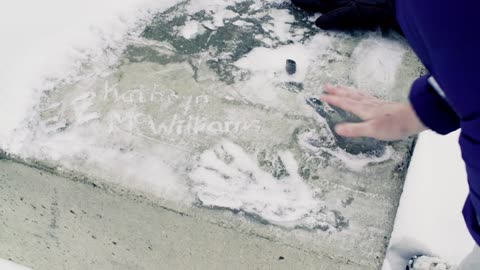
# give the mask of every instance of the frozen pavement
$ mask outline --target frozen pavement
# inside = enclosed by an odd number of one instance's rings
[[[31,266],[43,265],[53,257],[88,244],[92,247],[82,253],[96,263],[109,264],[114,259],[95,257],[94,253],[120,253],[105,248],[106,242],[96,242],[75,244],[89,235],[72,240],[73,235],[86,227],[99,226],[110,238],[121,237],[128,239],[119,268],[128,268],[129,263],[151,263],[141,267],[148,269],[159,260],[132,248],[147,238],[156,241],[157,254],[170,254],[164,250],[174,246],[169,263],[211,263],[220,245],[228,264],[242,266],[238,258],[270,268],[270,260],[283,261],[291,257],[299,259],[285,264],[306,269],[378,269],[382,266],[414,140],[385,144],[343,140],[332,133],[332,122],[345,115],[327,107],[321,108],[323,117],[305,101],[322,93],[321,85],[328,82],[352,85],[389,100],[404,100],[411,83],[423,70],[407,45],[397,35],[325,33],[314,28],[308,15],[281,1],[216,1],[205,3],[195,1],[166,4],[149,13],[135,5],[118,8],[120,24],[112,16],[92,23],[101,26],[97,33],[101,38],[111,25],[118,35],[93,41],[82,48],[75,40],[53,45],[71,49],[68,42],[74,44],[73,54],[63,60],[75,63],[62,74],[60,66],[29,94],[30,86],[9,81],[11,87],[1,88],[9,100],[20,99],[25,113],[12,113],[20,107],[5,103],[12,116],[24,115],[23,119],[2,115],[10,124],[0,134],[5,157],[50,172],[57,176],[38,176],[38,171],[4,161],[4,183],[15,183],[27,173],[43,181],[44,195],[38,197],[29,185],[8,186],[8,194],[15,189],[18,196],[9,198],[5,210],[12,229],[5,237],[11,241],[0,255]],[[22,235],[27,239],[41,238],[31,248],[39,243],[54,250],[36,249],[37,257],[32,258],[21,255],[25,241],[15,236],[18,199],[30,197],[34,206],[64,218],[58,220],[41,213],[36,222],[26,223]],[[86,213],[81,221],[74,221],[82,212],[91,213],[96,208],[116,219],[97,221]],[[76,210],[72,206],[86,203],[77,194],[76,188],[84,190],[83,197],[94,191],[96,203]],[[286,59],[296,60],[298,71],[289,76],[285,69]],[[162,230],[173,239],[189,238],[187,242],[163,242],[157,232]],[[138,205],[122,193],[143,194],[146,202]],[[126,15],[129,8],[135,9],[143,20],[137,22]],[[185,255],[189,246],[206,252]],[[275,256],[259,256],[261,250],[271,250]],[[231,262],[234,251],[246,253]],[[23,219],[36,212],[26,207]],[[115,205],[133,209],[119,213]],[[78,24],[79,29],[92,29],[90,24]],[[225,233],[211,222],[230,228]],[[123,227],[120,217],[132,222]],[[15,86],[22,90],[15,98]],[[90,38],[92,33],[79,31]],[[137,238],[127,238],[129,232]]]

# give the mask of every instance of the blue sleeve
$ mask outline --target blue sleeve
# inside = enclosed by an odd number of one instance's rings
[[[478,217],[480,213],[480,38],[479,31],[480,23],[479,19],[480,2],[475,0],[450,1],[446,0],[419,0],[414,3],[419,11],[412,19],[418,28],[418,32],[423,41],[423,46],[427,52],[426,56],[429,70],[436,79],[444,91],[449,104],[459,117],[461,130],[460,144],[463,158],[466,163],[470,188],[470,199]]]
[[[462,0],[458,1],[442,0],[396,0],[397,18],[410,44],[442,89],[446,100],[444,104],[435,96],[427,84],[426,78],[422,78],[417,81],[412,89],[411,100],[415,109],[422,121],[428,126],[441,133],[445,133],[457,126],[452,119],[445,105],[450,105],[451,109],[458,117],[458,124],[461,129],[460,143],[463,158],[466,164],[470,192],[465,205],[464,214],[467,225],[475,240],[480,246],[480,225],[478,217],[480,217],[480,37],[478,28],[480,27],[480,1],[474,0]]]
[[[460,121],[457,115],[443,97],[440,96],[433,88],[428,81],[430,75],[426,75],[416,80],[413,84],[410,95],[410,101],[419,118],[425,126],[440,134],[444,135],[456,130],[460,127]]]

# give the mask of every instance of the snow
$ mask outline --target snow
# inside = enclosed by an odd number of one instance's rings
[[[67,18],[53,16],[43,21],[34,13],[26,26],[43,33],[38,38],[45,46],[34,49],[26,38],[20,45],[32,50],[31,55],[46,55],[56,61],[29,61],[39,66],[30,75],[14,71],[1,79],[23,88],[19,93],[5,90],[6,95],[14,95],[19,102],[5,102],[8,113],[0,116],[13,123],[9,129],[1,129],[5,137],[0,147],[21,157],[34,159],[69,171],[85,173],[88,177],[107,180],[154,194],[161,198],[190,205],[198,199],[206,206],[228,208],[243,211],[273,223],[288,227],[302,226],[312,228],[314,223],[335,227],[336,214],[317,196],[315,187],[292,170],[300,165],[301,156],[292,154],[305,145],[291,134],[295,128],[311,124],[301,119],[314,119],[318,130],[326,123],[305,102],[305,96],[321,94],[321,82],[301,93],[294,93],[278,86],[290,82],[304,83],[313,77],[320,77],[327,68],[318,65],[342,58],[342,47],[332,50],[332,42],[340,40],[338,36],[317,32],[303,42],[291,37],[304,35],[306,29],[294,29],[294,16],[284,9],[261,11],[262,5],[257,3],[250,7],[262,18],[268,13],[269,19],[262,19],[261,26],[269,32],[261,36],[269,38],[271,47],[256,47],[231,64],[250,76],[232,86],[225,85],[216,78],[194,81],[190,64],[153,65],[147,62],[121,66],[123,75],[115,76],[115,67],[122,56],[117,55],[127,46],[136,42],[169,51],[169,55],[176,53],[170,44],[139,38],[136,26],[141,25],[153,14],[148,10],[165,8],[176,1],[163,1],[131,0],[117,4],[104,0],[92,14],[85,15],[89,9],[82,6],[59,6]],[[340,63],[339,66],[354,70],[354,81],[360,84],[373,76],[376,82],[391,87],[405,51],[405,45],[379,35],[364,37],[353,54],[353,61]],[[187,4],[186,20],[182,26],[176,24],[175,33],[188,41],[193,40],[204,31],[203,25],[211,25],[218,29],[239,15],[227,8],[233,1],[216,0],[212,1],[192,1]],[[330,167],[341,163],[349,170],[360,173],[369,166],[396,161],[401,154],[389,147],[382,157],[352,156],[335,146],[332,133],[323,129],[328,149],[311,148],[303,154],[312,156],[315,162],[329,162]],[[259,163],[252,153],[246,154],[248,146],[274,149],[272,160],[280,159],[290,170],[289,176],[280,181],[257,165],[225,164],[213,155],[218,149],[222,137],[230,137],[235,158],[252,163]],[[211,48],[194,56],[200,76],[207,67],[200,65],[210,59],[218,60],[216,55],[202,59],[220,48]],[[64,88],[50,89],[47,78],[69,79],[75,82]],[[387,67],[378,71],[382,75],[375,76],[375,70],[369,70],[368,76],[361,76],[362,66],[378,62]],[[285,71],[285,62],[290,57],[297,62],[297,73],[289,76]],[[256,105],[242,108],[217,100],[219,93],[233,101]],[[197,118],[202,120],[207,132],[189,131]],[[203,9],[210,17],[195,22],[193,15]],[[87,65],[95,68],[94,73],[78,74],[79,67]],[[200,104],[188,103],[208,93],[208,102]],[[12,32],[12,49],[16,58],[24,56],[13,49],[16,32]],[[38,103],[41,90],[49,90],[47,97]],[[290,150],[281,145],[292,138],[294,143]],[[240,132],[231,132],[230,126],[239,122]],[[253,172],[256,180],[252,181],[241,172]],[[153,97],[166,97],[169,101],[156,103]],[[57,20],[63,21],[64,28],[53,27]],[[217,57],[229,61],[229,51]],[[257,109],[258,105],[271,108],[273,112]],[[349,71],[335,75],[342,78],[351,75]],[[281,119],[286,114],[295,115],[295,119]],[[54,0],[49,0],[50,7],[61,4]],[[13,57],[10,62],[21,67],[25,62],[17,63]],[[19,84],[30,80],[36,83],[27,85]],[[207,168],[217,168],[222,173],[213,172]],[[211,182],[206,181],[205,175],[211,176]],[[70,28],[77,31],[63,33]],[[391,60],[385,55],[396,55]],[[116,6],[113,10],[108,9],[109,5]]]
[[[206,29],[198,22],[196,21],[189,21],[181,28],[180,32],[181,36],[185,38],[186,39],[192,39],[204,33]]]
[[[458,142],[459,132],[455,132],[446,136],[441,136],[431,131],[426,131],[420,135],[419,139],[412,158],[398,212],[389,248],[383,270],[404,270],[410,257],[424,254],[437,256],[453,264],[457,264],[470,253],[474,245],[472,238],[468,232],[461,213],[465,199],[468,193],[467,177]]]
[[[349,169],[356,172],[360,172],[365,169],[368,165],[372,164],[381,163],[390,160],[396,151],[390,146],[387,146],[384,153],[379,157],[364,155],[366,154],[353,155],[349,153],[342,149],[333,150],[326,148],[322,148],[322,150],[330,154],[338,159]]]
[[[191,66],[184,63],[161,66],[147,63],[122,66],[122,90],[141,92],[144,88],[159,82],[176,86],[181,90],[170,105],[158,106],[155,102],[101,99],[105,81],[117,79],[110,68],[117,65],[124,49],[133,42],[142,42],[175,53],[169,44],[138,38],[139,32],[152,15],[179,1],[129,0],[91,0],[75,1],[47,0],[40,2],[21,0],[14,2],[0,2],[0,31],[2,38],[0,49],[0,105],[1,109],[0,148],[25,158],[32,158],[69,170],[88,173],[92,177],[114,181],[152,193],[163,199],[170,199],[191,205],[197,199],[205,206],[234,209],[289,228],[322,226],[325,231],[334,231],[342,219],[318,197],[319,190],[300,176],[298,170],[300,165],[293,152],[306,145],[294,138],[293,129],[306,123],[301,119],[314,119],[317,127],[325,124],[314,111],[305,104],[305,96],[321,93],[320,85],[328,80],[349,78],[353,83],[373,91],[388,91],[395,85],[397,72],[406,51],[405,45],[379,35],[365,38],[353,53],[353,63],[339,61],[339,65],[351,70],[344,73],[333,70],[330,77],[323,76],[326,67],[319,64],[338,61],[342,54],[332,55],[331,44],[338,37],[320,32],[304,41],[299,40],[305,31],[292,28],[294,18],[288,11],[277,9],[268,14],[272,19],[261,25],[268,34],[259,35],[258,39],[265,41],[265,47],[255,48],[232,65],[244,72],[250,72],[249,78],[234,86],[228,86],[217,81],[209,85],[201,81],[192,83]],[[179,114],[188,115],[184,102],[203,95],[206,91],[216,103],[194,104],[188,114],[212,119],[210,124],[224,123],[227,131],[231,121],[248,120],[249,128],[242,129],[243,134],[223,134],[263,147],[275,146],[272,161],[279,160],[287,173],[282,176],[274,175],[258,165],[258,158],[247,150],[245,144],[219,139],[217,135],[188,133],[189,119],[174,127],[188,131],[163,140],[161,132],[142,133],[140,129],[153,122],[148,116],[156,116],[166,123],[177,123],[168,113],[171,108],[181,108]],[[212,30],[220,28],[240,15],[226,8],[237,0],[191,1],[187,9],[190,17],[177,34],[187,40],[193,40],[205,31],[204,26]],[[306,155],[316,152],[328,152],[352,171],[360,172],[370,165],[396,160],[400,154],[388,147],[383,157],[352,156],[337,149],[317,149],[312,146]],[[293,93],[277,86],[290,81],[301,83],[313,77],[324,80],[315,82],[315,89],[306,88],[305,93]],[[120,115],[115,123],[117,128],[108,128],[117,112],[134,115],[135,128],[119,129],[126,120]],[[297,61],[297,73],[291,76],[285,73],[285,62],[289,57]],[[239,109],[216,99],[219,94],[230,97],[226,101],[257,105]],[[193,21],[191,15],[203,9],[213,18],[200,22]],[[334,144],[333,135],[324,128],[321,137]],[[70,88],[55,88],[60,81],[76,85]],[[235,24],[248,28],[255,25],[239,19]],[[46,101],[39,102],[44,90],[49,90]],[[292,139],[291,150],[280,144]],[[250,8],[259,10],[262,6],[259,0]],[[321,162],[331,162],[322,155]],[[266,113],[262,106],[273,109]],[[199,65],[200,76],[204,66]],[[132,85],[140,80],[142,85]],[[151,91],[161,91],[152,86]],[[199,55],[198,62],[205,61]],[[81,73],[92,68],[88,74]],[[263,127],[262,133],[256,126]]]
[[[410,261],[409,262],[409,266],[416,270],[454,270],[455,266],[452,265],[446,262],[441,258],[437,257],[423,256],[416,256]]]
[[[0,118],[2,125],[0,132],[0,147],[5,150],[17,148],[22,142],[22,135],[18,132],[13,136],[13,132],[21,127],[38,101],[42,90],[51,87],[60,80],[72,80],[78,73],[80,67],[87,61],[94,61],[100,58],[111,65],[112,59],[104,58],[107,51],[121,51],[129,34],[135,34],[135,29],[139,30],[138,26],[150,18],[152,11],[170,6],[175,1],[169,0],[160,1],[148,0],[125,0],[121,1],[109,0],[64,1],[60,0],[30,1],[26,0],[13,1],[0,1],[0,33],[2,40],[0,47],[0,107],[2,111]],[[15,142],[11,141],[15,136]]]
[[[289,14],[288,10],[274,10],[268,14],[274,19],[272,21],[263,25],[262,26],[265,31],[273,33],[280,41],[285,42],[292,38],[290,33],[289,33],[291,26],[295,21],[294,15]]]
[[[98,140],[105,144],[111,140],[108,134],[91,134],[92,130],[83,130],[81,129],[74,132],[66,132],[60,136],[52,136],[50,139],[42,138],[40,150],[36,150],[40,155],[47,156],[42,149],[48,149],[48,156],[54,164],[62,164],[66,168],[76,168],[83,167],[98,168],[97,176],[110,179],[114,171],[115,182],[140,190],[148,190],[148,192],[164,199],[174,200],[186,203],[191,203],[192,199],[190,197],[186,183],[179,178],[172,168],[170,168],[164,161],[168,155],[174,155],[180,150],[169,148],[161,144],[151,146],[148,152],[139,153],[134,151],[124,150],[118,150],[115,146],[121,143],[115,140],[113,141],[113,147],[98,147]],[[93,130],[101,130],[102,127],[96,125]],[[64,150],[68,145],[68,153]],[[39,146],[32,144],[33,148]]]
[[[2,36],[0,47],[0,105],[1,110],[0,149],[25,157],[35,157],[28,152],[34,148],[32,141],[30,121],[36,117],[40,100],[46,91],[60,83],[73,82],[93,76],[99,76],[111,66],[117,64],[118,58],[131,38],[136,38],[153,15],[173,5],[178,0],[126,0],[122,1],[108,0],[67,1],[55,0],[37,1],[21,0],[13,2],[5,1],[0,2],[0,32]],[[151,155],[146,156],[133,153],[119,156],[117,151],[95,147],[92,138],[81,132],[75,133],[65,133],[63,137],[50,137],[48,128],[55,130],[67,124],[63,119],[59,119],[57,125],[46,127],[45,144],[37,149],[41,154],[48,146],[53,151],[48,154],[53,162],[63,157],[61,153],[66,151],[80,159],[76,162],[99,165],[103,167],[100,176],[106,171],[118,171],[118,181],[129,182],[130,186],[148,189],[155,193],[159,188],[158,175],[162,175],[162,191],[180,200],[191,201],[185,198],[186,190],[185,185],[178,185],[173,171],[153,156],[166,149],[151,148]],[[83,93],[70,104],[78,118],[77,126],[81,126],[97,119],[99,115],[94,112],[87,113],[93,98],[87,93]],[[59,104],[48,108],[43,108],[43,112],[55,111]],[[129,165],[138,162],[136,174]],[[88,131],[89,135],[104,129],[98,126],[95,131]],[[94,69],[87,74],[83,73],[87,66]],[[55,122],[59,116],[54,116],[47,122]],[[95,157],[90,160],[85,157]]]
[[[397,41],[370,38],[362,41],[355,49],[352,55],[352,57],[356,63],[352,72],[352,77],[355,85],[360,89],[367,89],[374,92],[378,96],[384,97],[388,96],[388,92],[395,84],[395,76],[396,72],[402,63],[403,58],[407,50],[405,46]]]
[[[213,17],[213,21],[204,25],[212,30],[224,26],[224,20],[233,18],[239,15],[231,10],[226,9],[226,7],[238,2],[243,2],[240,0],[236,0],[232,1],[226,0],[215,0],[213,1],[194,1],[190,2],[187,10],[188,14],[192,15],[199,11],[203,10],[208,14],[209,14]]]
[[[318,198],[321,191],[316,191],[309,186],[298,173],[298,164],[291,152],[286,151],[279,153],[280,162],[285,166],[285,175],[278,179],[260,168],[256,159],[247,153],[239,146],[228,141],[224,141],[213,149],[205,151],[201,156],[200,162],[189,176],[194,182],[194,190],[204,206],[212,206],[240,210],[260,217],[271,223],[290,228],[302,226],[311,229],[322,226],[328,230],[335,230],[335,224],[337,216],[334,212],[325,212],[322,200]],[[261,198],[268,198],[269,203],[265,203]]]
[[[332,39],[323,35],[317,35],[304,44],[299,43],[295,43],[274,48],[269,48],[261,47],[253,49],[249,54],[239,60],[235,64],[236,66],[250,71],[257,77],[262,78],[267,78],[271,80],[300,82],[304,81],[310,66],[318,57],[324,53],[328,45],[331,43]],[[286,59],[291,59],[296,62],[297,70],[295,74],[289,76],[285,71]]]
[[[30,270],[30,268],[25,267],[6,260],[0,259],[0,269],[3,270]]]

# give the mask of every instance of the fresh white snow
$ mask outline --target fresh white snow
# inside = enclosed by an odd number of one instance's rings
[[[120,52],[125,44],[128,35],[134,35],[142,24],[151,17],[153,11],[171,6],[176,0],[124,0],[120,1],[110,0],[77,0],[73,1],[51,0],[39,1],[20,0],[16,1],[0,1],[0,35],[2,39],[0,46],[0,106],[1,110],[0,119],[2,126],[0,130],[0,148],[15,151],[23,141],[22,134],[18,131],[29,117],[43,90],[51,87],[60,80],[75,80],[81,66],[87,62],[101,61],[108,65],[115,62],[115,52]],[[111,57],[105,57],[110,51]]]
[[[457,264],[472,250],[474,243],[465,225],[461,211],[468,192],[467,177],[458,142],[459,132],[455,132],[446,136],[441,136],[431,131],[426,131],[420,135],[418,142],[413,155],[400,204],[389,248],[383,270],[404,270],[407,262],[411,256],[424,254],[438,256],[453,264]]]
[[[395,83],[396,77],[395,79],[396,72],[401,64],[404,56],[407,50],[405,46],[397,41],[370,38],[363,41],[356,47],[352,55],[352,57],[356,63],[352,72],[352,76],[355,84],[359,89],[368,89],[378,96],[384,97],[388,96],[387,91],[391,90]]]
[[[186,39],[192,39],[204,33],[206,29],[198,22],[193,20],[191,21],[186,22],[186,24],[181,28],[180,32],[181,36],[185,38]]]
[[[324,35],[317,35],[304,44],[299,43],[295,43],[274,48],[269,48],[261,47],[253,49],[250,53],[236,62],[235,65],[241,68],[252,71],[255,77],[266,78],[269,80],[303,82],[312,63],[325,53],[327,46],[331,44],[332,38]],[[284,72],[286,57],[290,58],[295,60],[297,69],[295,74],[289,75]]]
[[[317,226],[325,226],[329,228],[328,224],[335,222],[336,213],[323,211],[325,206],[317,197],[322,191],[315,191],[308,185],[298,173],[298,164],[291,152],[278,153],[280,158],[286,169],[287,175],[280,179],[275,178],[271,173],[263,171],[259,166],[257,160],[239,146],[225,140],[213,149],[205,151],[201,156],[200,162],[191,174],[191,178],[194,182],[194,191],[205,206],[211,206],[242,210],[247,213],[257,215],[273,224],[277,224],[287,227],[304,226],[312,229]],[[267,203],[261,198],[269,198]]]
[[[7,260],[0,259],[0,269],[3,270],[31,270],[31,269],[14,263]]]

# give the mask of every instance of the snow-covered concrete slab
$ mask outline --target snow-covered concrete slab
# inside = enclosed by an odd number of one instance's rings
[[[286,3],[275,1],[218,1],[205,3],[196,1],[180,3],[151,15],[153,19],[138,31],[130,31],[118,46],[109,45],[95,55],[83,54],[77,60],[75,76],[52,79],[42,90],[40,97],[20,125],[10,132],[2,132],[2,146],[8,157],[59,175],[104,187],[87,213],[94,211],[95,204],[108,214],[124,197],[110,190],[123,189],[149,197],[153,204],[172,215],[165,218],[158,212],[147,223],[132,217],[137,227],[138,237],[152,238],[151,226],[162,227],[164,220],[171,220],[172,224],[188,224],[177,232],[176,225],[164,230],[176,237],[192,230],[192,243],[200,249],[209,241],[233,250],[238,243],[269,240],[259,246],[263,249],[280,250],[279,246],[292,248],[290,255],[300,250],[305,253],[306,266],[342,269],[377,269],[381,266],[393,223],[412,146],[412,140],[388,144],[362,140],[345,140],[333,134],[331,127],[347,115],[321,104],[315,110],[305,100],[321,95],[323,83],[338,83],[351,85],[390,100],[404,100],[411,83],[423,69],[400,37],[394,35],[327,33],[315,29],[309,16]],[[56,185],[64,181],[65,201],[56,204],[62,215],[67,216],[73,206],[85,203],[75,193],[76,184],[57,177],[55,185],[44,184],[47,197],[55,197]],[[182,256],[183,242],[172,241],[160,248],[179,247],[170,258],[172,264]],[[52,242],[42,225],[29,224],[25,230],[39,230],[38,235]],[[211,224],[225,224],[231,231],[216,238],[206,237],[221,230]],[[297,72],[288,76],[285,66],[287,59],[296,60]],[[74,245],[67,230],[57,240],[61,245]],[[87,216],[77,224],[79,230],[97,222]],[[123,258],[131,263],[140,263],[136,253],[124,253]],[[115,226],[109,234],[127,235],[128,229]],[[91,242],[92,249],[84,250],[86,258],[102,248]],[[203,229],[209,232],[205,236],[192,225],[207,220]],[[117,216],[134,217],[143,205]],[[209,263],[214,251],[206,251],[202,256]],[[244,256],[253,262],[257,248]],[[21,248],[10,252],[20,258]],[[177,262],[194,264],[195,258]],[[36,194],[19,188],[18,193]],[[185,221],[186,217],[195,216],[195,221]],[[8,217],[16,223],[14,211]],[[157,258],[150,258],[147,262],[158,263]],[[139,243],[132,240],[130,250]],[[22,175],[4,178],[10,181]],[[117,218],[110,224],[122,224]],[[117,201],[107,205],[104,200]]]

